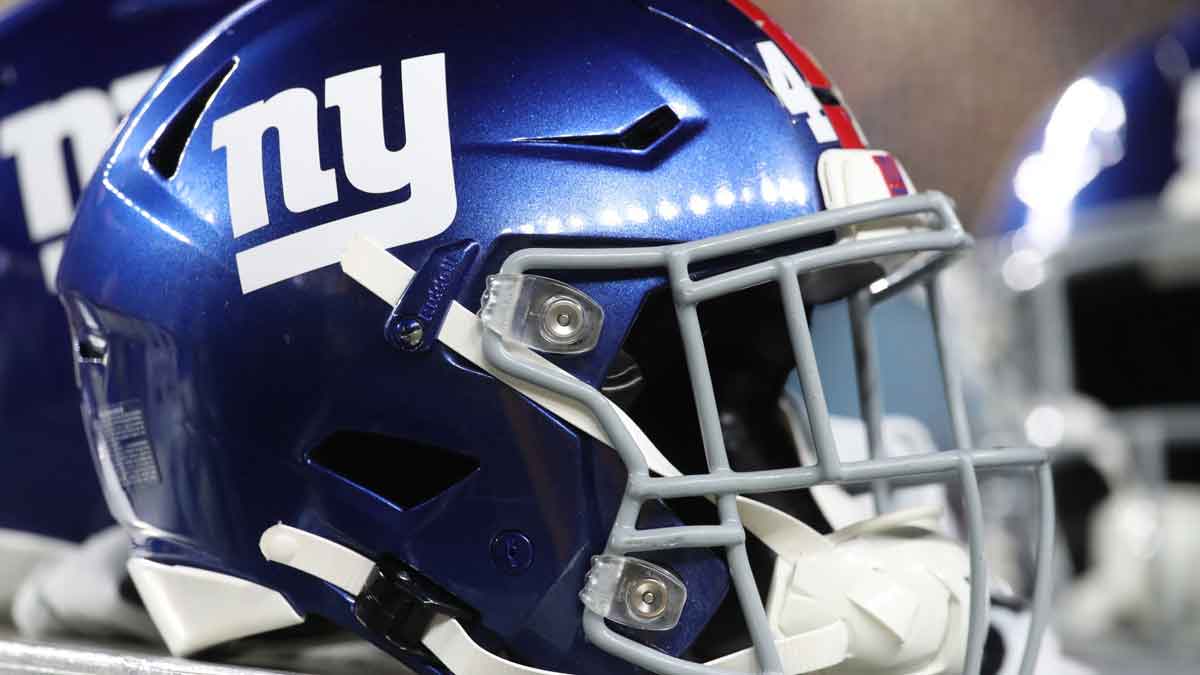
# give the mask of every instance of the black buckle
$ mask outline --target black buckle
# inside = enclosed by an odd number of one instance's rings
[[[393,558],[386,557],[376,562],[355,602],[354,613],[357,620],[369,630],[384,637],[388,643],[398,651],[436,662],[436,657],[420,642],[434,618],[441,615],[456,619],[462,623],[471,623],[477,618],[475,612],[462,602],[402,562]]]

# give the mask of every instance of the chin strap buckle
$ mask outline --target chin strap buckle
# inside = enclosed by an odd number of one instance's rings
[[[376,562],[356,599],[353,612],[356,618],[367,629],[385,638],[390,645],[401,652],[436,662],[437,658],[424,645],[422,640],[434,619],[439,615],[453,618],[466,625],[476,620],[476,613],[465,604],[403,563],[393,558],[384,558]]]

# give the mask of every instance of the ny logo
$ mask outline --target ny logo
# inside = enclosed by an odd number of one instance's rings
[[[121,118],[129,113],[158,75],[160,68],[154,68],[114,80],[108,91],[96,88],[79,89],[56,99],[28,108],[0,121],[0,159],[14,159],[19,193],[30,241],[39,246],[39,257],[47,288],[52,290],[62,252],[62,237],[70,228],[74,207],[70,177],[72,167],[79,186],[85,185],[107,149],[113,133]],[[69,148],[74,166],[69,168],[65,147]]]
[[[387,148],[384,135],[381,66],[374,66],[327,78],[324,91],[325,107],[339,109],[345,179],[359,192],[386,195],[410,186],[412,196],[403,202],[323,223],[242,251],[235,257],[244,294],[338,262],[349,240],[364,233],[388,248],[430,238],[446,230],[455,218],[457,206],[450,142],[444,53],[402,60],[403,102],[406,146],[394,151]],[[218,119],[213,126],[212,149],[225,151],[230,219],[235,239],[270,225],[264,167],[263,136],[271,128],[278,132],[283,203],[290,213],[298,214],[340,201],[336,170],[321,168],[317,95],[306,88],[289,89]]]

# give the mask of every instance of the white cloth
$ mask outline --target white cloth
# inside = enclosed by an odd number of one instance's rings
[[[13,621],[23,636],[39,640],[58,635],[70,635],[90,637],[130,637],[150,641],[158,641],[158,634],[144,609],[122,596],[120,589],[125,576],[131,544],[127,534],[118,527],[112,527],[92,536],[80,546],[44,562],[23,582],[17,593],[13,606]]]

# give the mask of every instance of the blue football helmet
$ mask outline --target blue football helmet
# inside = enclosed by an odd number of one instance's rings
[[[78,399],[70,364],[63,362],[71,340],[52,286],[66,233],[73,217],[75,199],[105,151],[118,124],[144,94],[161,69],[180,50],[237,5],[232,2],[113,2],[45,0],[17,5],[0,18],[0,202],[4,207],[0,222],[0,449],[0,608],[6,617],[16,591],[36,565],[76,550],[78,544],[112,522],[103,501],[78,415]],[[64,616],[75,614],[68,608],[59,608]]]
[[[872,303],[919,286],[939,313],[936,271],[970,242],[943,194],[915,192],[901,165],[889,153],[868,149],[840,94],[810,57],[745,0],[396,4],[254,1],[206,35],[166,72],[118,135],[86,192],[64,255],[58,283],[71,324],[87,429],[110,508],[137,541],[130,573],[172,651],[182,654],[321,617],[349,628],[423,674],[810,672],[982,673],[988,597],[976,472],[1023,468],[1050,494],[1043,450],[974,451],[960,423],[954,452],[842,462],[835,445],[806,313],[817,305],[850,296],[865,332]],[[937,508],[892,512],[829,532],[804,494],[815,484],[956,482],[964,494],[970,549],[931,531]],[[788,373],[798,366],[815,461],[803,467],[776,407]],[[953,367],[943,377],[956,419],[963,419]],[[1049,563],[1051,500],[1045,500],[1042,562]],[[859,378],[872,383],[872,342],[865,340]],[[1041,625],[1036,612],[1025,656],[1035,662]],[[789,493],[773,508],[759,494]]]
[[[1007,345],[1008,363],[994,363],[989,373],[1019,373],[1002,387],[1023,403],[1014,423],[1028,442],[1054,450],[1062,531],[1076,583],[1065,593],[1060,614],[1066,637],[1092,651],[1133,638],[1159,653],[1165,641],[1192,650],[1200,630],[1200,589],[1192,579],[1196,554],[1192,524],[1200,514],[1196,452],[1200,447],[1200,285],[1200,123],[1200,15],[1192,14],[1100,61],[1066,89],[1008,175],[992,226],[997,239],[992,271],[997,289],[1005,289],[996,308],[1010,319],[1009,334],[994,343]]]

